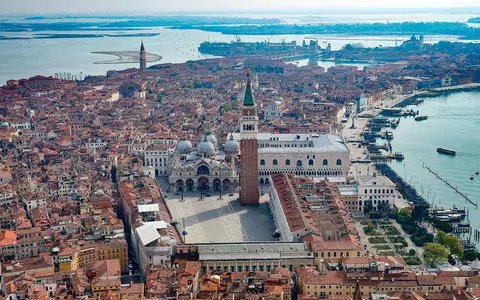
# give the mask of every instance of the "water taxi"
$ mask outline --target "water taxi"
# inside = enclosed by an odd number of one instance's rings
[[[442,148],[437,148],[437,152],[443,154],[452,155],[456,155],[456,151],[448,149]]]
[[[415,121],[421,121],[429,119],[428,118],[428,116],[417,116],[416,118],[415,116]]]

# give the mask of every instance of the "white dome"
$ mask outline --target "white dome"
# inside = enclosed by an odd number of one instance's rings
[[[215,153],[215,147],[213,143],[209,141],[208,141],[206,137],[205,136],[202,140],[202,142],[198,145],[197,149],[197,153],[201,156],[206,155],[208,156],[216,154]]]
[[[225,152],[230,153],[234,153],[238,151],[239,149],[239,144],[236,140],[235,141],[231,135],[231,137],[230,139],[226,141],[225,146],[224,148]]]
[[[207,141],[211,142],[214,145],[215,149],[218,145],[218,143],[216,137],[210,132],[208,133],[207,133],[205,137],[206,137]]]
[[[191,152],[193,148],[191,142],[185,139],[183,139],[178,143],[177,148],[178,152],[182,154],[187,154]]]
[[[9,123],[8,122],[5,122],[1,123],[0,127],[3,128],[8,128],[9,127]]]

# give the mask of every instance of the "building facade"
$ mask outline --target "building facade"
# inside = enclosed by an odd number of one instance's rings
[[[205,192],[210,191],[218,192],[222,191],[227,192],[235,191],[238,186],[238,172],[236,162],[235,154],[238,153],[239,143],[233,140],[227,142],[223,150],[218,150],[218,143],[216,138],[212,133],[207,133],[202,137],[198,147],[194,150],[191,143],[187,140],[183,140],[178,143],[177,148],[169,162],[167,171],[171,189],[179,192],[182,191],[188,192],[197,191]]]
[[[349,211],[357,212],[363,212],[369,201],[372,203],[373,210],[378,210],[379,205],[384,204],[392,208],[396,206],[399,199],[399,193],[394,183],[385,176],[375,176],[363,176],[357,177],[355,181],[348,182],[339,186],[342,198]]]

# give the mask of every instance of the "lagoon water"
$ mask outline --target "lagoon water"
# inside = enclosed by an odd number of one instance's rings
[[[475,170],[480,170],[480,91],[456,92],[431,98],[423,98],[424,102],[415,106],[409,106],[404,109],[419,110],[420,115],[428,115],[428,121],[415,121],[413,117],[402,118],[398,127],[392,130],[395,138],[391,142],[394,152],[402,152],[405,156],[405,162],[394,162],[390,164],[394,170],[408,182],[416,187],[418,192],[433,205],[448,207],[456,206],[470,208],[470,219],[473,228],[480,228],[480,211],[468,203],[452,189],[438,179],[422,166],[428,166],[453,185],[468,196],[474,202],[480,202],[480,176],[476,175],[474,180],[470,180],[470,176],[475,174]],[[436,152],[436,147],[441,147],[456,150],[456,156],[443,155]]]
[[[48,76],[57,73],[68,72],[74,74],[101,75],[111,69],[122,69],[138,66],[133,64],[106,65],[94,64],[94,62],[111,59],[111,57],[90,53],[96,51],[138,51],[142,37],[104,37],[101,38],[43,39],[13,40],[0,40],[0,85],[9,79],[16,79],[30,77],[39,74]],[[158,33],[158,36],[143,38],[147,51],[164,57],[159,63],[177,63],[193,60],[208,58],[212,56],[199,53],[197,49],[201,42],[207,41],[216,42],[231,42],[235,36],[197,30],[185,30],[169,29],[162,27],[152,27],[144,30],[132,32],[127,30],[114,33]],[[243,35],[241,39],[248,42],[265,41],[276,42],[296,40],[299,45],[305,40],[318,39],[321,47],[325,47],[331,42],[332,49],[336,50],[349,43],[362,43],[365,47],[388,46],[394,46],[409,38],[409,36],[357,36],[335,35],[262,35],[257,36]],[[349,15],[271,16],[265,15],[264,17],[280,17],[285,22],[301,23],[318,21],[328,23],[345,22],[349,20],[357,22],[374,22],[416,20],[420,17],[413,15],[361,15],[355,16]],[[466,21],[471,15],[432,15],[423,15],[424,20]],[[435,43],[441,40],[456,41],[457,36],[425,36],[426,43]],[[31,36],[32,32],[0,32],[0,35],[10,36]],[[334,64],[331,62],[319,62],[320,66],[327,68]],[[62,32],[46,31],[41,34],[58,33]],[[10,21],[22,21],[17,17]],[[307,62],[300,61],[299,67]],[[68,33],[86,33],[74,31]],[[95,30],[87,33],[97,33]],[[88,22],[88,18],[82,21]]]

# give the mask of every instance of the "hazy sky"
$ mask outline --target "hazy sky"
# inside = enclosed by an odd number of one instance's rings
[[[44,14],[67,13],[100,13],[104,14],[125,13],[153,13],[157,14],[171,12],[206,12],[225,11],[249,13],[273,11],[277,12],[282,11],[289,12],[311,10],[317,11],[330,8],[352,8],[356,7],[369,8],[405,8],[476,7],[480,6],[480,0],[353,0],[235,0],[111,0],[0,0],[0,14]]]

